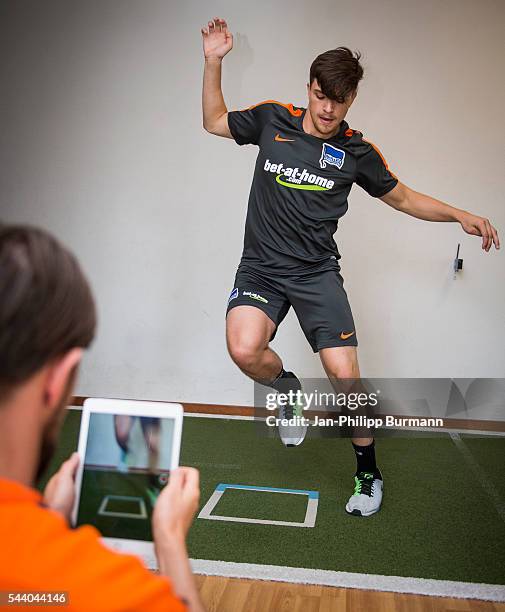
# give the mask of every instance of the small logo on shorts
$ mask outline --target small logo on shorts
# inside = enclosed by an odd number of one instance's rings
[[[238,297],[239,293],[239,292],[238,288],[234,288],[231,293],[228,300],[228,304],[234,299]]]
[[[244,290],[243,295],[244,296],[250,297],[250,298],[264,303],[268,303],[268,300],[256,293],[249,291],[245,291]]]
[[[340,337],[342,340],[346,340],[352,336],[355,332],[353,331],[349,333],[341,332]]]

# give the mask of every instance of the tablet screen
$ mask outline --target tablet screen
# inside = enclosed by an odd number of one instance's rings
[[[77,525],[90,524],[96,527],[104,538],[152,541],[151,518],[154,505],[161,490],[167,482],[174,459],[174,433],[176,429],[176,418],[95,412],[90,411],[77,516]]]

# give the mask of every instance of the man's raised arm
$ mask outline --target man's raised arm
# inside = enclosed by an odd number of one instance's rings
[[[390,206],[412,216],[423,220],[448,222],[455,221],[459,222],[466,233],[482,237],[482,249],[488,253],[494,243],[496,249],[501,248],[497,230],[491,223],[489,219],[475,215],[467,211],[456,208],[429,196],[415,191],[399,182],[394,188],[380,199]]]
[[[203,126],[205,130],[213,134],[225,137],[232,138],[228,125],[228,114],[221,87],[221,65],[223,57],[233,48],[233,36],[228,30],[226,21],[217,17],[208,22],[208,26],[201,29],[205,62],[204,71],[202,100],[203,116]]]

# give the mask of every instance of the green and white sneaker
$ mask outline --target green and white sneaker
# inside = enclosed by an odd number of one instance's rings
[[[300,445],[304,440],[307,430],[307,424],[303,423],[309,419],[304,415],[303,404],[297,398],[293,403],[289,403],[284,406],[279,406],[279,411],[278,418],[287,422],[284,424],[278,423],[278,430],[281,440],[286,447],[294,447]]]
[[[355,477],[355,489],[353,494],[349,499],[345,508],[347,513],[358,516],[369,516],[379,511],[381,505],[383,493],[383,480],[378,478],[374,478],[374,474],[369,472],[359,472]]]

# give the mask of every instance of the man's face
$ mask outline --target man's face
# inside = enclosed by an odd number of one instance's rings
[[[321,90],[318,82],[315,78],[310,85],[307,85],[308,93],[308,109],[314,126],[322,138],[328,138],[338,131],[339,125],[346,115],[353,101],[356,96],[356,92],[349,95],[344,103],[340,103],[325,96]]]
[[[72,396],[73,387],[76,376],[77,367],[75,367],[70,374],[61,397],[42,433],[42,437],[38,464],[35,478],[35,482],[38,482],[45,472],[54,454],[57,444],[59,435],[65,414],[65,410]]]

